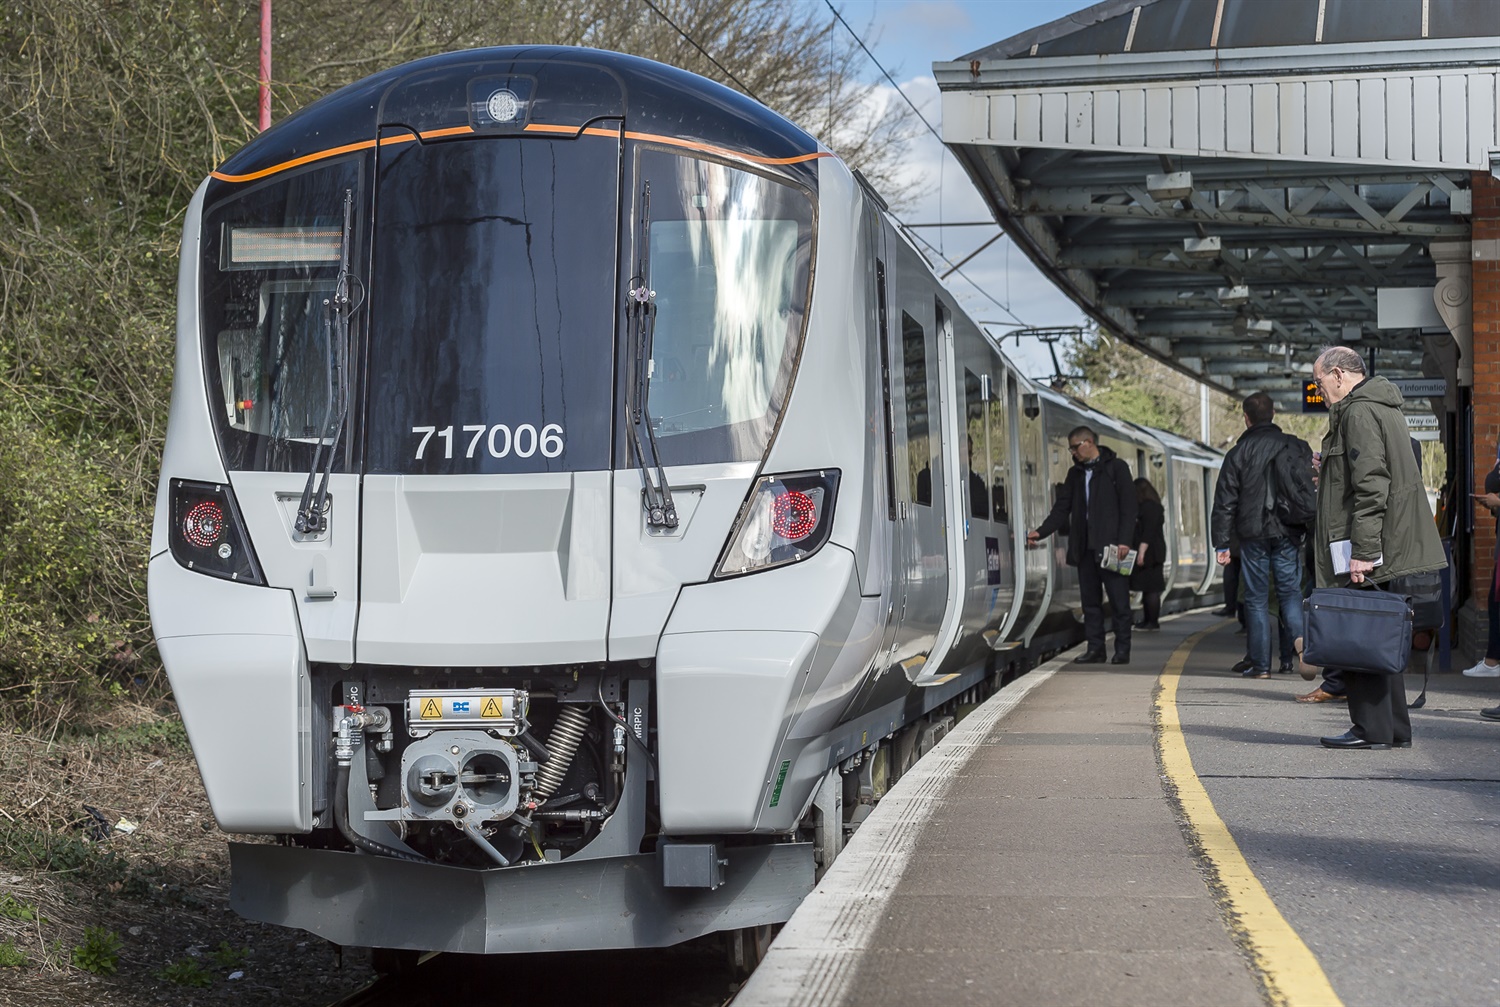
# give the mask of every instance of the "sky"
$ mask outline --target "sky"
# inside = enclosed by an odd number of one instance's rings
[[[930,64],[950,60],[1091,5],[1093,0],[833,0],[843,17],[931,124],[941,130],[941,104]],[[1030,326],[1080,325],[1086,320],[1082,312],[1036,271],[1024,254],[1003,237],[963,267],[962,273]],[[906,171],[919,182],[917,203],[902,216],[909,223],[989,221],[993,219],[962,167],[930,133],[924,133],[910,149]],[[919,233],[939,247],[950,261],[956,263],[997,233],[998,227],[922,228]],[[945,281],[968,313],[978,321],[1004,323],[985,327],[996,336],[1017,325],[1014,320],[956,273]],[[1030,377],[1048,377],[1054,369],[1047,349],[1035,340],[1006,340],[1003,351]],[[866,61],[863,74],[868,81],[885,83],[880,68]]]

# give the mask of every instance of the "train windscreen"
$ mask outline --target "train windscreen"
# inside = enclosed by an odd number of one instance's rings
[[[202,246],[200,306],[210,401],[227,467],[232,470],[298,471],[306,469],[319,442],[330,443],[337,435],[338,386],[347,367],[347,327],[335,312],[333,297],[344,261],[361,236],[353,208],[361,205],[361,159],[348,158],[281,175],[239,191],[205,210]],[[335,458],[335,471],[344,468],[348,452],[340,450]]]
[[[494,137],[434,143],[406,142],[382,146],[378,165],[371,287],[367,468],[372,473],[511,473],[597,470],[609,468],[615,312],[619,144],[604,138],[557,139]]]
[[[650,284],[655,293],[656,314],[652,342],[648,405],[661,460],[667,464],[757,460],[764,453],[794,372],[810,290],[813,202],[802,189],[746,170],[645,147],[638,152],[640,188],[650,185]]]

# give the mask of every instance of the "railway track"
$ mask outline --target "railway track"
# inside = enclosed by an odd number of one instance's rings
[[[534,1002],[583,1003],[601,1007],[724,1007],[738,987],[721,941],[709,937],[669,948],[642,950],[544,953],[507,956],[433,955],[400,974],[384,976],[329,1005],[335,1007],[491,1007],[498,1002],[539,998]]]

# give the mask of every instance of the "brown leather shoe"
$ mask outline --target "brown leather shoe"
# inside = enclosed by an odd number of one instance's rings
[[[1309,693],[1296,696],[1295,701],[1303,703],[1346,702],[1347,696],[1327,693],[1320,686]]]
[[[1305,638],[1299,637],[1294,640],[1294,649],[1297,655],[1297,669],[1302,678],[1306,681],[1311,681],[1319,677],[1322,668],[1306,664],[1302,659]]]

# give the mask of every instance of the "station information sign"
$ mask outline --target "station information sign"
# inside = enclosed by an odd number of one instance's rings
[[[1315,382],[1311,378],[1304,380],[1302,392],[1302,413],[1326,413],[1328,408],[1320,390]]]
[[[1391,384],[1406,398],[1437,397],[1447,395],[1447,380],[1442,378],[1417,378],[1415,379],[1392,379]]]

